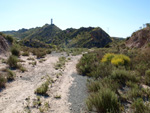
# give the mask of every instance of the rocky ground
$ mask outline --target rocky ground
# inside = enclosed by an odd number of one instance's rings
[[[27,71],[23,73],[17,70],[13,70],[16,72],[16,76],[15,81],[8,83],[7,82],[6,88],[0,91],[0,113],[27,113],[25,112],[38,113],[42,112],[49,113],[85,113],[86,109],[84,101],[87,96],[86,84],[87,78],[82,76],[78,75],[76,71],[76,65],[78,61],[81,57],[83,55],[72,56],[68,56],[67,57],[65,53],[57,53],[53,52],[52,54],[46,56],[42,62],[40,64],[40,59],[36,59],[35,56],[21,56],[21,58],[19,58],[26,62],[22,62],[23,66],[27,69]],[[49,77],[53,79],[53,84],[49,85],[49,89],[47,93],[49,95],[45,96],[42,96],[38,95],[38,96],[33,92],[48,78],[46,77],[50,78]],[[59,57],[61,57],[62,56],[71,58],[66,62],[65,68],[57,70],[53,67],[57,62]],[[32,61],[27,59],[31,57],[35,59]],[[36,60],[36,65],[32,65],[31,62],[35,62]],[[1,63],[1,67],[6,65]]]

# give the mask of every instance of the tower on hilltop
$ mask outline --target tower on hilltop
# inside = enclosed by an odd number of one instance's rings
[[[53,19],[51,19],[51,26],[53,23]]]

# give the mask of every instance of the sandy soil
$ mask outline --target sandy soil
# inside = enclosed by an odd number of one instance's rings
[[[45,109],[45,113],[80,113],[80,112],[84,113],[86,109],[84,103],[85,98],[87,97],[86,86],[86,82],[87,78],[82,76],[78,75],[77,74],[75,66],[79,59],[80,59],[81,55],[75,56],[70,56],[71,60],[66,63],[66,67],[62,70],[55,70],[54,68],[54,64],[58,61],[58,57],[65,56],[65,54],[59,53],[52,53],[51,55],[47,55],[45,59],[47,60],[39,64],[39,59],[36,59],[37,65],[33,66],[28,64],[30,63],[28,62],[33,62],[26,59],[29,57],[21,57],[22,60],[27,61],[22,63],[26,68],[28,71],[23,73],[18,71],[16,71],[16,80],[7,84],[5,89],[3,89],[0,93],[0,113],[9,113],[24,112],[22,113],[29,112],[24,109],[28,106],[29,111],[33,113],[37,113],[40,112],[39,107],[36,107],[38,108],[32,106],[32,102],[38,97],[34,94],[35,89],[39,86],[44,82],[47,75],[57,81],[51,85],[53,86],[49,86],[48,97],[46,97],[40,96],[42,103],[47,102],[49,102],[48,103],[50,107],[46,110]],[[60,78],[56,77],[56,73],[60,73],[61,71],[62,75]],[[58,95],[62,98],[59,99],[55,99],[56,95]],[[30,100],[30,102],[28,101],[26,100]]]

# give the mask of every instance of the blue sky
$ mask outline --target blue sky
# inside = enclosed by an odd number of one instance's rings
[[[39,26],[43,26],[44,24],[49,23],[50,25],[50,19],[53,18],[54,24],[59,27],[59,28],[64,29],[72,27],[73,28],[88,27],[90,26],[93,27],[100,27],[106,31],[111,36],[122,37],[126,38],[126,37],[131,35],[134,31],[138,30],[142,25],[146,23],[150,23],[150,0],[0,0],[0,31],[11,30],[17,30],[23,28],[30,28]]]

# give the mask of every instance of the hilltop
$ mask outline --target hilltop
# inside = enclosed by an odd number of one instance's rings
[[[36,39],[36,42],[40,42],[39,41],[43,43],[43,42],[47,44],[56,45],[59,47],[82,47],[86,48],[99,47],[103,47],[107,44],[112,41],[110,37],[104,30],[99,27],[87,27],[89,28],[82,27],[78,29],[70,28],[69,28],[65,30],[61,30],[60,28],[53,24],[50,25],[48,24],[43,25],[45,26],[39,27],[28,29],[24,29],[24,28],[17,31],[4,31],[3,33],[10,35],[19,39],[23,40],[24,44],[27,46],[31,44],[26,44],[28,41],[28,43],[35,42]]]

